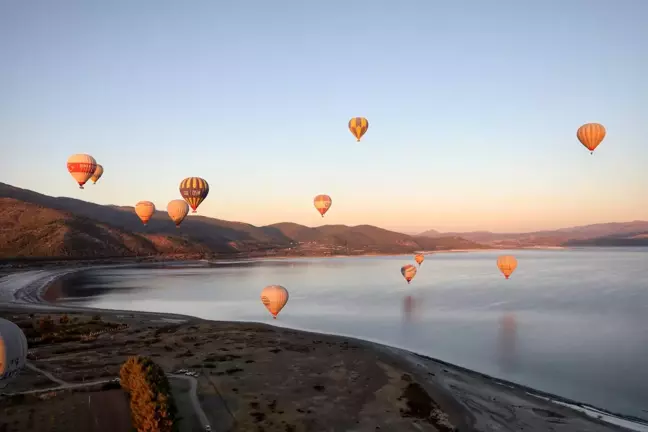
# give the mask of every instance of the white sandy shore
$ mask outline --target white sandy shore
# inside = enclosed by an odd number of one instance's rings
[[[362,341],[365,345],[381,352],[396,355],[411,366],[412,370],[420,376],[432,375],[431,370],[438,372],[438,367],[446,367],[453,370],[448,378],[452,384],[447,384],[456,394],[458,400],[468,399],[481,409],[476,412],[492,414],[499,408],[514,412],[513,417],[521,415],[516,412],[523,408],[528,408],[537,411],[544,408],[531,408],[537,400],[540,407],[554,406],[553,411],[568,407],[574,415],[557,422],[552,420],[542,419],[552,424],[559,423],[568,427],[554,429],[559,430],[616,431],[625,430],[648,432],[648,423],[610,413],[604,410],[491,377],[408,351],[371,342]],[[48,303],[43,300],[43,295],[51,284],[59,278],[72,273],[89,269],[121,267],[125,265],[107,265],[90,267],[74,267],[40,270],[29,270],[12,273],[0,279],[0,306],[33,311],[62,311],[97,312],[94,308]],[[194,320],[198,318],[175,314],[110,310],[102,310],[115,313],[149,315],[161,318]],[[526,430],[535,431],[549,430],[538,424],[531,422]],[[478,428],[474,430],[510,430],[487,427],[488,420],[484,420],[484,429]],[[583,413],[591,419],[591,424],[586,421]],[[473,416],[480,417],[472,411]]]

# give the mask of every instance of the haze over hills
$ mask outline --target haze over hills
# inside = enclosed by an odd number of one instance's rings
[[[134,212],[133,207],[102,205],[65,197],[54,197],[0,183],[0,258],[25,257],[114,257],[147,255],[175,257],[310,255],[385,253],[410,253],[415,251],[466,248],[477,249],[485,246],[463,239],[416,237],[367,225],[352,227],[341,225],[328,225],[312,228],[292,223],[282,223],[260,227],[240,222],[234,222],[199,216],[189,216],[177,230],[164,211],[157,211],[145,228]]]
[[[565,228],[554,230],[548,230],[524,233],[494,233],[486,231],[463,232],[441,233],[435,230],[428,230],[418,235],[432,238],[436,238],[452,236],[456,236],[494,248],[509,248],[543,246],[637,246],[648,245],[648,221],[634,221],[630,222],[610,223],[595,224]]]

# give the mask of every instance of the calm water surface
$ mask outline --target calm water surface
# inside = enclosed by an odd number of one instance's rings
[[[410,286],[400,275],[400,266],[414,261],[408,256],[272,260],[221,264],[203,268],[182,266],[92,270],[81,273],[65,283],[65,300],[98,307],[182,313],[210,319],[256,321],[296,328],[355,336],[404,348],[485,373],[614,411],[648,419],[648,248],[511,251],[518,259],[518,268],[509,281],[505,280],[496,267],[497,251],[428,255]],[[273,321],[259,299],[261,289],[268,284],[281,284],[290,291],[290,299],[277,321]]]

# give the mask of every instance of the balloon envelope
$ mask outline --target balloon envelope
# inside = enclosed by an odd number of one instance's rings
[[[289,298],[288,291],[283,286],[277,285],[271,285],[264,288],[261,293],[261,300],[264,305],[272,315],[275,320],[277,316],[286,304]]]
[[[76,154],[69,157],[67,161],[67,167],[68,171],[79,185],[80,188],[83,189],[83,185],[91,178],[95,171],[97,166],[96,160],[92,156],[85,154]]]
[[[314,199],[314,205],[317,210],[321,215],[324,218],[324,214],[328,211],[332,204],[332,199],[327,195],[317,195]]]
[[[504,256],[497,257],[497,265],[500,270],[507,280],[515,270],[517,266],[517,261],[515,257],[508,255]]]
[[[180,184],[179,190],[183,198],[191,207],[194,213],[208,195],[209,191],[209,185],[206,180],[199,177],[187,177]]]
[[[417,272],[417,271],[416,267],[410,264],[406,264],[408,265],[404,265],[401,269],[401,273],[408,283],[408,285],[415,276]]]
[[[93,180],[93,184],[97,184],[95,183],[100,179],[103,174],[104,170],[102,165],[98,164],[97,163],[96,168],[92,176],[91,177],[92,182]]]
[[[0,318],[0,382],[7,380],[16,375],[25,365],[28,347],[26,338],[22,330],[14,323],[5,319]]]
[[[606,130],[604,126],[600,124],[596,123],[588,123],[581,126],[577,131],[577,137],[582,144],[592,153],[598,146],[602,142],[606,135]]]
[[[349,122],[348,126],[350,131],[356,138],[358,142],[359,142],[368,129],[368,120],[363,117],[353,117]]]
[[[141,201],[136,204],[135,208],[135,212],[142,222],[146,226],[148,222],[154,213],[155,211],[155,206],[152,202],[148,201]]]
[[[424,255],[422,254],[416,254],[415,256],[415,260],[419,266],[421,265],[424,260]]]
[[[189,207],[187,203],[183,200],[177,199],[169,202],[167,206],[167,211],[169,216],[178,228],[187,215],[189,211]]]

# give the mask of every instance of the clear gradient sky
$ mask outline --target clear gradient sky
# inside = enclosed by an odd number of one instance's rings
[[[105,204],[133,205],[140,200],[152,200],[160,210],[179,196],[178,183],[186,176],[202,176],[210,182],[211,194],[199,209],[200,214],[261,225],[289,220],[315,227],[323,223],[370,224],[413,233],[427,229],[460,230],[524,231],[601,222],[648,218],[648,0],[498,0],[408,1],[197,0],[186,2],[163,0],[0,0],[0,181],[54,196],[68,196]],[[106,168],[100,183],[80,191],[65,168],[68,155],[89,152]],[[602,122],[609,134],[593,156],[576,140],[575,131],[584,122]],[[346,126],[352,116],[367,116],[371,125],[362,142],[357,144]],[[323,220],[313,208],[312,198],[321,192],[332,196],[334,205]]]

